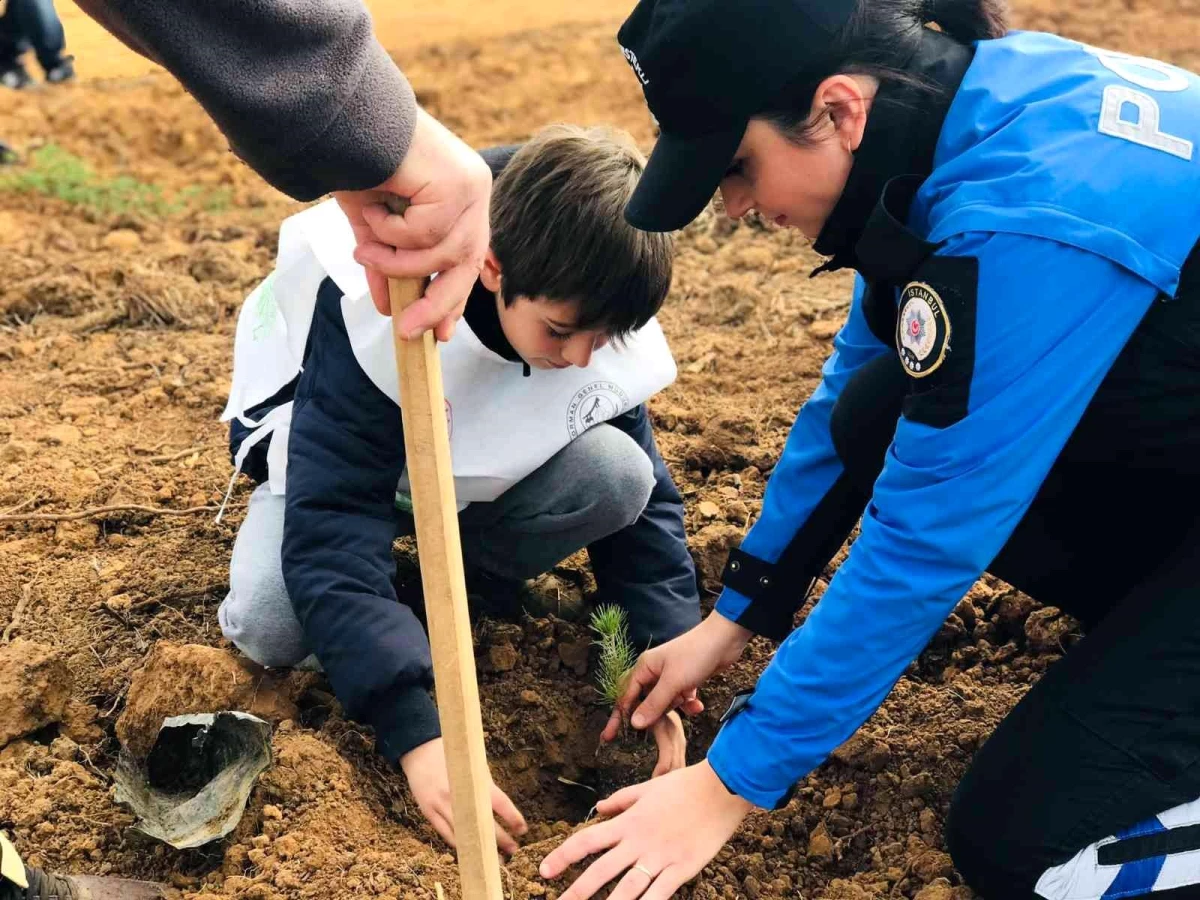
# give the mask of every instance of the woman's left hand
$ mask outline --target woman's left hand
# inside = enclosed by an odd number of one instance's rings
[[[616,817],[577,833],[544,859],[539,870],[542,878],[556,879],[565,869],[588,856],[604,852],[561,896],[561,900],[586,900],[606,884],[624,874],[609,900],[665,900],[702,870],[728,840],[754,806],[749,801],[728,792],[706,760],[621,791],[597,805],[599,814]]]

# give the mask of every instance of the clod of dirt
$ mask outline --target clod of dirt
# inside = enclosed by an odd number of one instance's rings
[[[59,406],[59,412],[62,416],[75,418],[93,414],[109,405],[108,399],[102,396],[85,396],[83,397],[71,397],[64,400]]]
[[[907,847],[908,856],[912,861],[911,869],[914,876],[924,883],[930,883],[939,878],[949,878],[954,870],[952,860],[948,853],[930,848],[915,836],[910,836]]]
[[[900,785],[900,793],[903,798],[909,799],[928,795],[937,788],[931,775],[927,772],[921,772],[916,775],[903,779]]]
[[[1005,638],[1017,636],[1023,633],[1025,621],[1038,606],[1037,602],[1026,595],[1014,590],[1000,596],[993,609],[997,624]]]
[[[99,711],[95,706],[73,698],[67,704],[63,721],[65,735],[78,744],[94,744],[104,739],[104,732],[96,723]]]
[[[1031,613],[1025,623],[1024,629],[1030,648],[1042,652],[1063,652],[1066,648],[1065,639],[1073,632],[1077,632],[1076,623],[1055,607],[1045,607]]]
[[[825,823],[822,820],[812,832],[809,839],[807,854],[810,858],[827,861],[832,860],[834,852],[833,844]]]
[[[50,445],[74,445],[80,443],[83,437],[81,430],[70,424],[60,424],[48,428],[39,438]]]
[[[89,521],[65,521],[56,523],[54,529],[54,535],[55,543],[67,549],[84,550],[94,547],[100,537],[100,529],[97,523]]]
[[[512,671],[519,661],[520,655],[514,646],[509,643],[500,643],[489,648],[488,653],[486,669],[491,672],[500,673]]]
[[[833,879],[828,887],[821,895],[821,900],[875,900],[878,896],[855,882],[844,879]]]
[[[73,686],[71,674],[62,656],[48,646],[22,640],[0,647],[0,749],[14,740],[63,720]]]
[[[14,440],[10,440],[0,448],[0,462],[19,462],[34,456],[38,451],[38,446],[33,442]]]
[[[292,719],[298,714],[295,702],[307,678],[303,672],[285,678],[272,674],[248,661],[237,658],[225,651],[200,645],[180,645],[160,640],[149,654],[144,665],[132,678],[125,710],[116,725],[117,738],[134,758],[144,758],[153,746],[165,719],[185,714],[230,711],[248,712],[272,723]]]
[[[570,669],[578,676],[586,675],[588,668],[589,657],[592,641],[586,637],[573,642],[559,643],[558,648],[559,656],[565,666]]]
[[[102,240],[102,245],[107,249],[119,252],[127,252],[137,249],[142,243],[141,237],[137,232],[130,229],[117,229],[106,234]]]
[[[833,752],[832,757],[842,763],[874,773],[881,772],[891,760],[891,749],[883,742],[860,732],[853,736]]]
[[[914,900],[954,900],[955,896],[955,892],[947,879],[940,878],[920,889],[915,896]]]
[[[721,575],[731,549],[740,545],[744,535],[742,529],[728,524],[712,524],[702,528],[689,541],[689,547],[697,567],[702,586],[708,591],[719,592]]]

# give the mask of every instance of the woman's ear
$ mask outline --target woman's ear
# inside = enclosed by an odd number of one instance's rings
[[[823,117],[830,120],[837,140],[847,152],[854,153],[862,142],[870,106],[877,86],[874,80],[846,74],[838,74],[825,79],[818,87],[814,95],[812,114],[815,122]]]
[[[479,278],[485,288],[493,293],[500,292],[502,280],[502,270],[494,251],[489,247],[486,254]]]

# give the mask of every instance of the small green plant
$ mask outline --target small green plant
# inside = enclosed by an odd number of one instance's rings
[[[94,172],[85,161],[56,145],[48,144],[33,152],[25,165],[16,166],[0,175],[0,191],[42,194],[102,214],[138,213],[159,216],[175,214],[189,208],[198,208],[210,212],[220,211],[230,205],[228,190],[211,191],[199,186],[187,187],[172,200],[167,198],[159,186],[141,182],[131,176],[103,177]]]
[[[232,204],[232,192],[227,188],[212,189],[201,185],[190,185],[177,193],[174,207],[179,210],[196,208],[209,213],[216,213],[226,211]]]
[[[638,655],[628,636],[627,615],[624,609],[614,605],[603,605],[596,608],[591,615],[590,628],[598,635],[594,642],[600,649],[599,670],[597,674],[597,690],[609,705],[615,705],[623,693]]]

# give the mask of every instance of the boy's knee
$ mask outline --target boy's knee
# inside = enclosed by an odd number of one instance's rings
[[[230,568],[230,591],[218,609],[218,618],[223,634],[247,656],[261,665],[272,667],[288,667],[296,665],[308,655],[301,626],[297,619],[284,583],[280,549],[283,531],[284,499],[271,493],[264,483],[252,493],[246,518],[235,541]]]
[[[242,580],[241,584],[234,583],[218,610],[218,619],[223,635],[237,646],[239,650],[256,663],[268,667],[292,667],[302,661],[308,654],[301,626],[281,585],[261,582],[254,584]]]
[[[602,521],[612,531],[620,530],[636,521],[648,503],[655,484],[653,467],[647,454],[631,437],[613,426],[603,425],[590,430],[577,441],[587,453],[581,469],[581,488],[586,490],[598,521]]]

